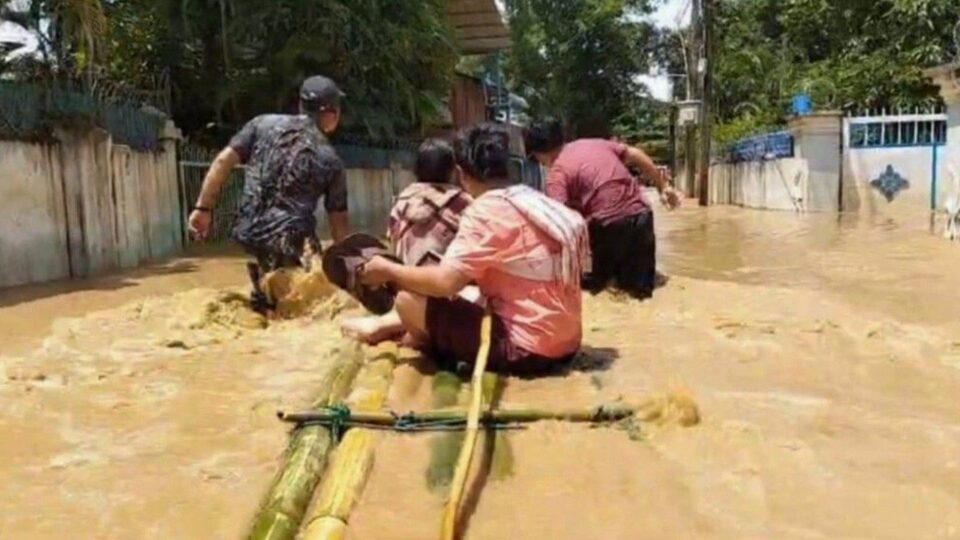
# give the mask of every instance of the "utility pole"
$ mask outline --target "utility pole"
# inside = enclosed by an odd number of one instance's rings
[[[668,133],[669,139],[669,159],[670,173],[671,177],[677,173],[678,157],[677,132],[678,115],[679,115],[676,96],[672,95],[670,110],[670,116]]]
[[[702,27],[700,0],[692,0],[691,7],[690,41],[687,53],[687,73],[688,79],[687,83],[688,101],[701,101],[700,88],[700,74],[699,70],[701,45]],[[696,190],[697,154],[696,144],[697,136],[697,129],[695,125],[687,124],[685,135],[686,190],[688,195],[693,196],[699,194]]]
[[[708,205],[709,199],[710,180],[709,175],[711,156],[711,107],[714,69],[713,42],[714,0],[701,0],[703,4],[702,14],[703,56],[703,83],[701,101],[700,131],[701,135],[700,171],[698,187],[699,203],[702,207]]]

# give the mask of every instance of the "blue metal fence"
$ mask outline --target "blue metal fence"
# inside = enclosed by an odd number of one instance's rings
[[[726,148],[724,154],[725,161],[733,162],[758,161],[794,157],[794,139],[791,133],[787,131],[781,131],[756,136],[740,140]]]

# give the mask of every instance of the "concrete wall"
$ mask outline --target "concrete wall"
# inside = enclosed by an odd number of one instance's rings
[[[406,186],[415,181],[414,173],[394,163],[389,169],[347,169],[348,195],[348,202],[351,232],[362,232],[379,237],[385,236],[389,214],[392,208],[394,199]],[[321,238],[329,238],[329,227],[322,201],[317,212],[318,231]]]
[[[710,204],[730,204],[751,208],[796,211],[808,211],[808,175],[806,161],[794,157],[776,160],[718,164],[711,166]]]
[[[60,151],[56,147],[0,141],[0,287],[36,281],[46,281],[69,276],[70,267]]]
[[[843,208],[844,212],[856,212],[869,219],[880,217],[929,219],[930,211],[942,207],[949,187],[945,147],[940,146],[849,148],[844,157],[844,171]],[[909,186],[901,191],[890,201],[870,183],[885,173],[888,166],[909,182]]]
[[[147,259],[169,255],[181,249],[182,225],[177,176],[175,143],[174,139],[165,139],[163,152],[132,152],[128,147],[114,145],[106,132],[95,129],[86,131],[60,131],[54,143],[0,142],[0,287],[40,282],[71,277],[82,277],[122,268],[132,268]]]
[[[807,176],[806,207],[809,211],[824,212],[836,212],[840,210],[840,196],[842,141],[842,116],[838,111],[823,111],[808,115],[790,118],[789,125],[795,141],[795,157],[806,162]]]
[[[731,204],[760,209],[820,212],[835,212],[839,210],[840,184],[841,117],[839,113],[828,111],[791,119],[789,125],[794,141],[795,157],[787,158],[712,165],[711,170],[711,188],[709,196],[711,204]]]
[[[925,76],[929,77],[939,88],[941,96],[947,108],[947,139],[942,158],[944,165],[944,175],[938,185],[938,194],[939,210],[949,203],[960,204],[960,62],[955,62],[924,71]]]

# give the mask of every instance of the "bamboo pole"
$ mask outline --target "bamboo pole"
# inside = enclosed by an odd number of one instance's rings
[[[660,416],[656,413],[662,405],[662,400],[657,398],[638,405],[620,403],[607,406],[551,410],[532,408],[510,408],[481,411],[478,421],[483,424],[520,424],[544,421],[559,421],[575,423],[605,423],[619,421],[636,415],[640,421],[651,421]],[[468,411],[460,408],[445,408],[410,413],[410,417],[418,423],[455,422],[466,422],[468,418]],[[373,426],[392,427],[397,423],[396,413],[388,410],[351,411],[350,421]],[[281,413],[280,417],[283,421],[295,423],[328,422],[334,419],[335,413],[321,411],[301,413]]]
[[[318,425],[309,425],[296,430],[292,435],[282,464],[254,519],[249,539],[254,540],[290,540],[295,538],[305,511],[318,481],[328,454],[335,443],[328,428]],[[345,349],[322,381],[320,394],[314,403],[315,408],[340,402],[346,395],[352,382],[358,371],[362,360],[361,350],[359,346]]]
[[[489,356],[491,336],[491,316],[488,311],[484,316],[481,325],[480,344],[473,372],[472,383],[472,398],[467,417],[467,432],[460,454],[452,483],[449,497],[446,504],[441,530],[441,539],[446,540],[453,540],[456,536],[456,527],[460,504],[475,448],[479,429],[479,421],[483,399],[483,378]]]
[[[501,480],[513,475],[514,467],[514,458],[511,444],[507,431],[498,430],[494,433],[485,433],[484,437],[489,438],[484,440],[485,458],[489,459],[489,477],[494,480]],[[484,397],[485,403],[499,407],[507,382],[507,378],[495,373],[486,373],[485,378]]]
[[[355,428],[348,431],[330,459],[317,491],[316,498],[300,536],[301,540],[332,540],[345,538],[349,516],[362,492],[373,466],[377,434],[370,429]],[[386,399],[397,358],[395,354],[387,354],[365,365],[358,375],[352,392],[346,402],[349,407],[360,411],[380,409]]]

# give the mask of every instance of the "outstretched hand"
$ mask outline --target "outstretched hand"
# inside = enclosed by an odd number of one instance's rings
[[[660,198],[661,202],[667,209],[672,210],[681,206],[682,202],[682,196],[675,188],[667,187],[660,193]]]

